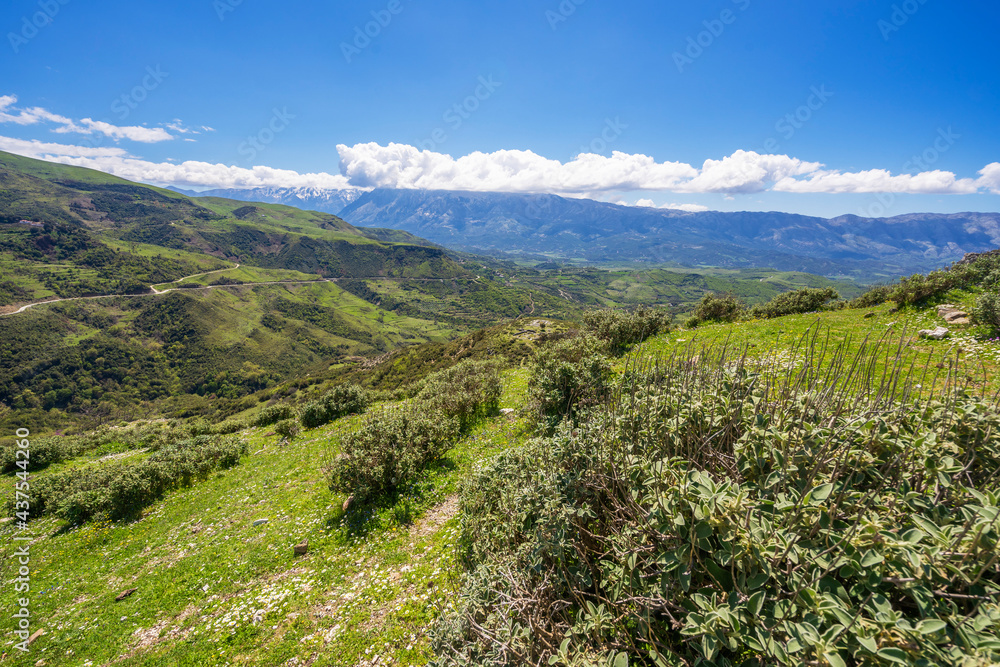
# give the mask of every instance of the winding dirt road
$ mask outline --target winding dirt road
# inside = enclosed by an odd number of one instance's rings
[[[161,295],[183,288],[176,288],[164,290],[157,290],[156,287],[150,285],[151,294],[114,294],[80,297],[72,297],[52,299],[26,304],[16,310],[9,313],[0,313],[0,317],[14,315],[22,313],[36,306],[62,302],[85,300],[90,300],[113,297],[132,297]],[[161,284],[176,284],[188,279],[238,269],[240,264],[234,265],[236,266],[223,269],[207,272],[198,273],[183,277],[170,283],[158,283]]]
[[[261,285],[294,285],[324,283],[338,283],[341,278],[329,278],[327,279],[296,281],[279,281],[244,283],[225,285],[210,285],[193,288],[178,287],[164,290],[159,290],[151,284],[149,293],[133,294],[110,294],[93,296],[60,298],[47,300],[26,304],[8,313],[0,313],[0,317],[10,316],[22,313],[37,306],[63,302],[120,297],[127,297],[132,298],[139,297],[158,296],[177,291],[192,292],[224,288],[251,287]],[[401,280],[415,282],[439,282],[444,283],[446,279],[414,278],[377,276],[375,277],[351,277],[346,280]],[[189,279],[238,269],[241,265],[236,263],[233,267],[189,275],[168,283],[157,283],[161,285],[180,283]]]

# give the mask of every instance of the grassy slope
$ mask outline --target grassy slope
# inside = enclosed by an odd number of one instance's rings
[[[669,355],[681,349],[726,344],[738,348],[748,347],[751,355],[769,358],[776,356],[780,360],[815,336],[819,343],[832,346],[848,340],[847,351],[856,353],[863,345],[883,339],[896,343],[903,342],[901,354],[926,381],[915,380],[928,393],[946,380],[948,364],[953,360],[972,387],[993,395],[1000,390],[1000,343],[990,340],[989,332],[982,327],[949,325],[937,316],[935,307],[896,309],[892,303],[865,310],[840,310],[807,315],[795,315],[770,320],[708,325],[692,330],[678,330],[642,345],[632,352],[634,357],[643,358]],[[977,295],[973,292],[956,290],[944,296],[941,301],[971,310]],[[951,331],[950,337],[941,341],[918,338],[919,330],[932,329],[946,325]],[[939,362],[947,368],[937,368]]]
[[[392,507],[378,507],[366,517],[342,511],[343,498],[328,491],[323,468],[336,451],[338,430],[351,427],[351,418],[307,433],[285,447],[264,428],[247,431],[252,453],[240,465],[201,484],[169,495],[135,523],[93,524],[66,531],[52,518],[31,523],[33,615],[48,633],[35,643],[29,657],[14,655],[11,664],[82,664],[163,665],[281,664],[295,657],[315,665],[353,665],[376,654],[390,654],[401,664],[424,664],[429,656],[425,628],[455,586],[453,561],[454,501],[458,483],[478,461],[524,440],[524,423],[498,417],[461,441],[426,479]],[[523,371],[507,373],[504,406],[520,406],[526,391]],[[4,539],[2,577],[11,579],[10,538],[14,528],[8,523],[0,531]],[[308,538],[311,552],[304,558],[294,558],[291,547]],[[118,592],[135,587],[139,590],[122,603],[113,601]],[[9,587],[0,595],[5,607],[13,604]],[[269,519],[265,525],[251,526],[257,519]]]
[[[323,468],[337,450],[337,433],[352,426],[351,418],[304,434],[284,448],[264,428],[245,432],[253,447],[241,465],[192,488],[171,494],[137,522],[63,530],[54,518],[33,523],[33,615],[48,632],[33,647],[30,659],[16,656],[12,664],[88,664],[160,665],[283,664],[294,658],[313,665],[356,665],[379,656],[383,665],[390,657],[398,664],[424,664],[429,656],[425,633],[436,611],[455,590],[459,568],[453,560],[454,495],[460,482],[478,462],[526,439],[525,422],[496,418],[459,443],[426,479],[392,504],[376,508],[371,514],[343,513],[343,498],[328,491]],[[903,331],[938,324],[932,309],[892,313],[886,305],[872,310],[849,310],[669,333],[634,349],[631,358],[647,360],[683,347],[727,341],[732,345],[750,345],[751,354],[764,357],[787,355],[817,324],[827,329],[833,341],[851,336],[855,350],[865,337],[900,336]],[[984,341],[977,329],[957,330],[951,342],[911,342],[905,349],[920,361],[945,359],[960,347],[987,377],[986,390],[997,390],[1000,345]],[[527,396],[526,370],[512,370],[505,375],[504,407],[521,408]],[[10,539],[6,539],[0,573],[11,580]],[[292,545],[309,538],[310,555],[294,559]],[[966,305],[975,295],[956,291],[947,300]],[[137,594],[117,604],[115,594],[136,586]],[[470,341],[449,352],[456,358],[476,346]],[[14,480],[7,477],[0,498],[10,495]],[[12,590],[0,592],[4,605],[12,606]],[[270,522],[255,528],[251,522],[264,517]],[[9,524],[0,529],[5,538],[13,532]]]

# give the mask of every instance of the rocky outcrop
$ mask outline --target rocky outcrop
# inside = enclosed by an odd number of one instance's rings
[[[968,253],[956,264],[960,266],[971,264],[982,258],[1000,256],[1000,248],[982,253]]]
[[[954,325],[967,325],[971,323],[969,314],[966,312],[951,304],[944,304],[937,307],[937,315],[947,322]]]

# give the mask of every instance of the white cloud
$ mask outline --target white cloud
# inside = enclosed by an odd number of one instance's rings
[[[186,186],[202,186],[214,188],[297,187],[309,187],[325,189],[348,189],[349,185],[343,176],[324,173],[302,173],[263,166],[247,168],[195,161],[187,161],[177,164],[151,162],[133,158],[107,157],[92,158],[86,157],[55,156],[48,158],[60,163],[97,169],[129,180],[156,184]]]
[[[13,95],[0,96],[0,123],[12,123],[20,125],[32,125],[43,122],[52,122],[64,125],[73,125],[73,121],[68,118],[52,113],[40,107],[34,107],[26,109],[14,109],[13,107],[16,103],[18,98]],[[9,110],[16,113],[8,113]]]
[[[761,155],[752,151],[738,150],[732,155],[719,160],[706,160],[699,174],[677,191],[703,193],[754,193],[766,190],[771,183],[796,176],[814,173],[822,167],[822,163],[806,162],[783,155]]]
[[[137,126],[118,127],[103,121],[96,121],[86,118],[80,121],[85,128],[81,133],[90,134],[95,132],[103,134],[115,140],[123,138],[142,143],[154,143],[171,140],[173,136],[163,128],[149,128]],[[70,131],[80,132],[79,128]]]
[[[18,97],[12,95],[0,96],[0,123],[12,123],[20,125],[32,125],[45,122],[59,125],[51,131],[60,134],[73,133],[89,135],[96,133],[102,134],[115,140],[124,139],[145,143],[154,143],[171,140],[175,137],[162,127],[152,128],[137,126],[118,126],[102,121],[95,121],[89,118],[85,118],[77,122],[69,118],[55,114],[41,107],[35,107],[23,109],[14,109]]]
[[[942,170],[896,175],[880,169],[851,173],[824,169],[821,163],[807,162],[783,155],[763,155],[742,150],[720,160],[706,160],[700,169],[680,162],[659,163],[649,156],[616,152],[609,157],[583,153],[567,163],[545,158],[530,151],[477,152],[457,158],[400,144],[379,145],[374,143],[338,146],[341,174],[299,172],[260,166],[248,168],[195,161],[156,163],[140,159],[121,149],[30,141],[0,136],[0,150],[99,170],[139,182],[212,188],[307,187],[334,189],[387,187],[405,189],[436,189],[550,194],[617,200],[626,192],[720,193],[724,196],[769,191],[793,193],[852,193],[969,194],[985,191],[1000,195],[1000,161],[981,169],[978,179],[962,178]],[[116,138],[154,139],[138,132],[166,132],[161,128],[118,128],[83,118],[79,125],[85,131],[105,133]],[[697,212],[709,209],[699,204],[668,204],[657,206],[652,199],[642,198],[634,205]],[[0,97],[0,123],[8,116],[15,99],[12,95]],[[13,117],[42,117],[38,110],[26,109]]]
[[[412,146],[392,143],[385,147],[373,143],[352,146],[338,145],[341,171],[353,185],[361,187],[388,187],[406,189],[441,189],[532,193],[547,192],[563,194],[597,193],[614,190],[645,189],[664,190],[676,187],[685,180],[696,176],[698,171],[686,164],[671,162],[658,164],[652,157],[615,152],[610,158],[592,154],[582,154],[569,163],[544,158],[530,151],[504,150],[489,154],[478,152],[456,159],[448,155],[420,150]]]
[[[641,199],[636,202],[634,206],[639,207],[654,208],[668,210],[678,210],[688,212],[701,212],[710,211],[709,207],[697,204],[682,204],[674,203],[661,205],[657,206],[653,200],[649,199]]]
[[[28,157],[52,160],[56,157],[121,158],[128,156],[128,152],[121,148],[113,147],[101,147],[79,146],[42,142],[35,140],[24,140],[0,136],[0,150]]]
[[[958,179],[954,173],[937,170],[914,175],[904,174],[894,176],[886,170],[878,169],[855,173],[843,173],[835,171],[823,171],[812,175],[807,180],[799,180],[789,177],[781,179],[774,185],[773,190],[779,192],[810,193],[879,193],[920,194],[974,194],[979,190],[976,181],[972,179]]]
[[[1000,162],[996,162],[988,165],[978,173],[982,176],[977,182],[978,187],[987,189],[994,194],[1000,194]]]
[[[614,152],[611,157],[583,153],[567,163],[544,158],[530,151],[503,150],[488,154],[477,152],[458,158],[401,144],[366,143],[352,146],[338,145],[341,171],[351,184],[360,187],[384,187],[406,189],[436,189],[559,194],[565,196],[600,196],[607,193],[637,191],[653,191],[687,193],[720,193],[727,196],[772,191],[799,193],[851,193],[974,194],[984,188],[1000,194],[1000,162],[985,168],[978,179],[958,178],[954,173],[937,170],[914,174],[894,174],[878,169],[852,173],[825,169],[822,163],[805,161],[785,155],[762,155],[755,152],[739,150],[720,160],[707,159],[699,169],[680,162],[657,162],[649,156]]]
[[[310,187],[324,189],[350,189],[347,179],[339,174],[319,173],[302,173],[263,166],[247,168],[195,161],[187,161],[177,164],[168,161],[156,163],[136,158],[123,149],[115,147],[96,147],[51,143],[0,136],[0,150],[68,165],[90,168],[134,181],[161,185],[200,186],[208,188],[301,187]]]

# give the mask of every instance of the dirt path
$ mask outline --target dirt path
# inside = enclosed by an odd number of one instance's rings
[[[161,284],[176,284],[192,278],[204,276],[238,269],[241,265],[237,262],[234,267],[207,272],[205,272],[183,277],[169,283],[158,283]],[[173,290],[165,290],[161,291],[156,289],[155,285],[151,285],[150,288],[154,294],[162,294]]]
[[[70,301],[89,300],[112,297],[125,297],[148,296],[148,294],[111,294],[109,295],[104,295],[80,297],[74,297],[51,299],[27,304],[22,306],[16,310],[9,313],[0,313],[0,317],[19,314],[24,312],[33,307],[41,305]],[[237,269],[241,266],[238,263],[233,267],[207,272],[198,273],[180,278],[170,283],[158,283],[161,284],[176,284],[188,279]],[[176,288],[165,290],[157,290],[155,286],[151,285],[149,289],[152,291],[152,295],[160,295],[175,291],[180,288]]]
[[[135,294],[111,294],[92,296],[59,298],[45,300],[24,305],[13,311],[6,313],[0,313],[0,317],[5,317],[22,313],[36,306],[72,301],[91,300],[116,297],[131,297],[158,296],[177,291],[191,292],[224,288],[250,287],[261,285],[294,285],[299,284],[338,283],[342,278],[329,278],[327,279],[296,281],[277,281],[231,284],[227,285],[210,285],[191,288],[184,288],[180,287],[163,290],[157,290],[155,286],[150,285],[151,292]],[[443,279],[416,278],[377,276],[375,277],[357,277],[343,278],[347,280],[395,280],[415,282],[444,282]],[[188,279],[233,270],[240,268],[240,263],[232,267],[209,272],[205,272],[183,277],[170,283],[157,283],[161,285],[179,283]]]

